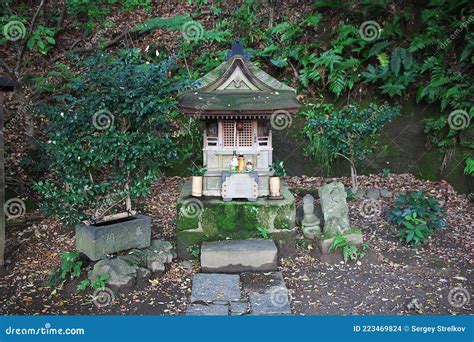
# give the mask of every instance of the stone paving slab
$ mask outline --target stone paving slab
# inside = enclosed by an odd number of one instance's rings
[[[229,316],[229,305],[217,304],[190,304],[187,309],[186,315],[191,316]]]
[[[231,302],[230,305],[230,315],[244,315],[248,314],[250,310],[249,303],[247,302]]]
[[[260,272],[271,271],[277,270],[277,248],[273,240],[265,239],[250,239],[246,240],[237,240],[206,242],[202,242],[201,253],[201,268],[203,272],[220,273]]]
[[[209,302],[213,302],[217,301],[222,302],[239,301],[241,297],[240,283],[240,279],[239,275],[223,274],[214,274],[198,273],[193,276],[192,292],[191,297],[191,303],[198,301]]]
[[[286,288],[283,276],[281,272],[271,272],[267,273],[241,273],[241,280],[244,292],[248,294],[258,294],[271,293],[274,289],[279,288]]]
[[[289,299],[288,292],[286,288],[279,291],[275,291],[270,294],[253,294],[249,295],[249,297],[251,308],[251,315],[291,315],[291,309],[289,303]]]

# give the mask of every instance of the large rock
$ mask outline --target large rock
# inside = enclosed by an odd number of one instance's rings
[[[79,224],[75,227],[76,245],[76,249],[88,256],[91,260],[95,261],[106,258],[107,255],[135,248],[144,248],[150,246],[151,232],[151,218],[147,216],[139,215],[133,218],[114,223],[94,225]]]
[[[239,275],[221,274],[212,274],[198,273],[193,276],[193,280],[191,298],[191,303],[200,302],[209,303],[214,302],[227,303],[233,301],[239,301],[241,297],[240,283],[240,279]]]
[[[116,258],[118,259],[102,260],[98,261],[94,266],[92,270],[87,274],[90,281],[105,274],[109,274],[109,278],[107,282],[107,286],[117,289],[125,288],[133,286],[136,280],[137,274],[137,267],[130,264],[125,260]]]
[[[172,262],[174,256],[173,247],[171,243],[167,241],[161,240],[152,240],[150,246],[146,248],[142,249],[135,249],[131,251],[129,255],[134,258],[138,259],[138,265],[148,268],[152,272],[164,272],[166,268],[165,265]]]
[[[342,183],[338,182],[333,182],[319,188],[319,193],[322,211],[324,218],[324,225],[323,232],[327,235],[334,235],[338,233],[343,233],[350,228],[348,213],[348,208],[346,200],[347,194]]]
[[[201,267],[203,272],[224,273],[251,272],[260,271],[272,271],[277,269],[277,248],[275,244],[272,240],[260,239],[251,239],[247,240],[237,240],[210,242],[203,242],[201,250]]]

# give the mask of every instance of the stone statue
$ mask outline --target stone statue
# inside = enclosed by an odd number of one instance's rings
[[[314,196],[308,194],[303,197],[303,210],[304,214],[302,222],[303,230],[305,237],[310,239],[314,239],[314,235],[321,232],[320,223],[320,219],[315,215],[314,210]]]
[[[339,182],[334,182],[323,186],[318,189],[319,197],[320,195],[321,207],[325,222],[323,230],[326,234],[334,235],[338,233],[343,233],[349,229],[350,227],[348,215],[348,208],[346,200],[347,195],[344,188],[343,184]]]

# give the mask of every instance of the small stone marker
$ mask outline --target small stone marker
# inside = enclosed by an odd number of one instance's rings
[[[272,240],[262,239],[252,239],[248,240],[235,240],[211,242],[203,242],[201,250],[201,267],[203,272],[224,273],[251,272],[256,271],[272,271],[277,269],[277,248],[275,244]]]
[[[315,235],[321,232],[320,223],[320,219],[315,215],[314,210],[314,196],[308,194],[303,197],[303,210],[304,214],[303,219],[301,223],[303,227],[303,232],[306,238],[310,239],[314,239]]]
[[[334,182],[323,186],[318,189],[321,203],[321,207],[324,217],[324,233],[332,235],[339,233],[343,233],[350,228],[348,213],[348,208],[346,200],[347,195],[341,182]]]
[[[223,274],[212,274],[198,273],[193,276],[192,292],[191,297],[191,303],[199,301],[208,303],[217,301],[222,302],[238,301],[241,297],[240,284],[240,279],[239,275]]]

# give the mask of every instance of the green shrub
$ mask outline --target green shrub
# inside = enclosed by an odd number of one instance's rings
[[[394,206],[390,211],[388,215],[388,220],[400,228],[396,236],[401,238],[406,242],[416,247],[427,240],[429,236],[433,235],[435,230],[440,230],[446,226],[446,219],[445,221],[446,212],[434,198],[426,195],[423,191],[418,191],[408,194],[402,194],[394,200]]]
[[[110,279],[110,275],[108,274],[104,274],[100,276],[98,276],[92,280],[86,279],[82,280],[77,286],[77,290],[80,291],[84,290],[90,287],[91,288],[95,290],[105,288],[106,282]]]
[[[405,216],[402,225],[396,235],[407,243],[416,246],[424,242],[433,234],[433,230],[426,224],[426,221],[419,219],[417,214],[418,213],[414,212],[410,215]]]
[[[45,197],[40,207],[49,214],[57,216],[66,224],[71,225],[85,219],[94,221],[120,210],[130,210],[132,200],[150,194],[150,186],[158,177],[163,169],[173,164],[178,158],[178,139],[173,138],[178,130],[176,123],[177,114],[175,96],[185,83],[168,76],[174,61],[170,59],[157,64],[147,64],[138,50],[128,50],[116,56],[101,53],[81,63],[84,73],[69,83],[69,92],[54,96],[54,102],[40,109],[48,120],[48,133],[50,141],[45,146],[50,161],[51,179],[35,183],[35,189]]]
[[[349,244],[346,237],[340,234],[337,234],[328,249],[331,251],[341,249],[343,254],[344,261],[346,264],[349,259],[354,261],[358,259],[363,258],[366,254],[367,244],[363,244],[359,247]]]
[[[351,167],[352,183],[353,190],[357,189],[357,177],[356,164],[368,156],[373,153],[375,142],[379,135],[383,126],[395,117],[399,115],[400,111],[399,107],[393,107],[385,105],[381,106],[370,104],[365,108],[361,108],[351,105],[346,106],[340,110],[335,109],[333,105],[324,103],[307,104],[309,105],[300,114],[305,116],[307,120],[304,128],[304,132],[308,140],[308,144],[305,151],[312,156],[316,161],[328,169],[337,157],[341,157],[349,161]]]
[[[77,277],[80,275],[83,263],[80,259],[80,252],[76,251],[66,252],[61,253],[61,265],[54,269],[46,281],[46,286],[53,288],[59,287],[68,278],[72,279]]]

